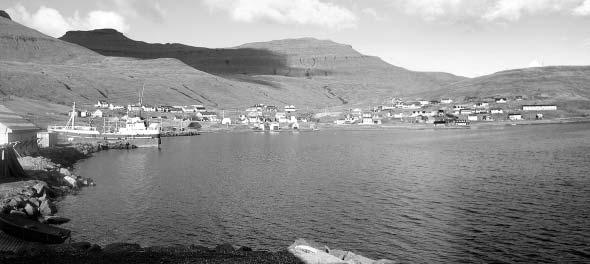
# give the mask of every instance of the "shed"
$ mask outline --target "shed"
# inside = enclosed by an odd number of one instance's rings
[[[3,105],[0,105],[0,145],[6,144],[10,142],[19,142],[14,147],[17,152],[22,153],[33,153],[38,151],[37,134],[40,130],[40,128],[15,113]]]

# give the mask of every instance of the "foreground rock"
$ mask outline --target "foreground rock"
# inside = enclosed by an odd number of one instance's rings
[[[254,264],[299,264],[303,263],[287,251],[270,252],[266,251],[259,251],[235,250],[228,252],[218,252],[222,248],[229,249],[227,243],[213,248],[195,245],[163,247],[157,246],[141,248],[138,244],[124,243],[115,243],[107,245],[103,248],[97,245],[84,242],[78,242],[69,244],[47,246],[42,244],[23,247],[15,254],[10,255],[0,254],[0,263],[11,263],[16,264],[27,263],[140,263],[224,263],[231,264],[235,263]]]
[[[394,261],[384,259],[378,260],[373,260],[360,255],[354,254],[353,252],[336,249],[332,250],[315,242],[302,239],[297,239],[287,250],[306,264],[381,264],[394,264]]]

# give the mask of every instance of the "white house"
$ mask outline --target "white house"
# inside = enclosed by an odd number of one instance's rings
[[[109,110],[117,110],[122,109],[125,107],[117,105],[109,104],[108,107]]]
[[[449,104],[453,102],[453,100],[449,98],[442,98],[441,101],[441,103],[445,104]]]
[[[489,103],[485,102],[479,102],[475,104],[472,106],[475,108],[487,108],[489,107]]]
[[[509,114],[508,117],[511,120],[521,120],[523,119],[521,114]]]
[[[99,109],[98,109],[92,113],[91,116],[94,118],[99,118],[103,117],[103,112]]]
[[[430,101],[426,100],[421,100],[419,101],[418,101],[422,107],[423,106],[430,104]]]
[[[226,117],[222,119],[221,124],[224,125],[231,125],[232,123],[230,118]]]
[[[478,120],[478,116],[476,115],[469,115],[468,118],[469,121],[476,121]]]
[[[107,101],[102,101],[100,100],[96,103],[98,104],[93,105],[97,108],[107,108],[109,107],[109,103],[105,102]]]
[[[553,111],[557,110],[557,106],[555,105],[523,105],[522,108],[523,111]]]
[[[490,110],[491,114],[501,114],[503,113],[503,109],[498,108],[496,109],[492,109]]]
[[[496,98],[495,101],[497,103],[507,103],[507,99],[505,98]]]
[[[285,112],[289,113],[297,111],[297,108],[293,105],[287,105],[289,106],[285,106],[284,109]]]

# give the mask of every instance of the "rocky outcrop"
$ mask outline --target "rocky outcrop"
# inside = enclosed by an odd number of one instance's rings
[[[3,17],[8,19],[11,20],[11,18],[8,13],[3,10],[0,10],[0,17]]]
[[[356,254],[352,252],[338,249],[332,250],[329,248],[313,241],[302,239],[297,239],[288,249],[288,251],[297,257],[306,264],[327,263],[352,264],[392,264],[396,263],[395,261],[383,259],[375,260]]]

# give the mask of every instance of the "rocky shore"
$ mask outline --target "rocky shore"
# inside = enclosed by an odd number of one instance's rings
[[[268,264],[298,264],[303,262],[287,251],[270,252],[266,251],[256,251],[246,247],[236,248],[229,244],[223,244],[213,248],[209,248],[197,245],[161,247],[162,246],[142,247],[138,244],[122,243],[113,243],[103,247],[85,242],[49,246],[37,244],[23,248],[14,253],[8,254],[0,254],[0,263],[116,263],[221,263]]]
[[[95,185],[94,180],[75,175],[71,172],[74,164],[78,161],[88,157],[91,153],[107,149],[130,148],[123,144],[110,144],[86,143],[42,149],[33,156],[18,157],[18,162],[25,172],[24,177],[16,178],[3,178],[0,187],[0,209],[1,213],[20,215],[36,220],[42,223],[55,224],[61,224],[69,221],[69,219],[57,216],[57,211],[54,201],[68,194],[75,193],[81,188]]]

